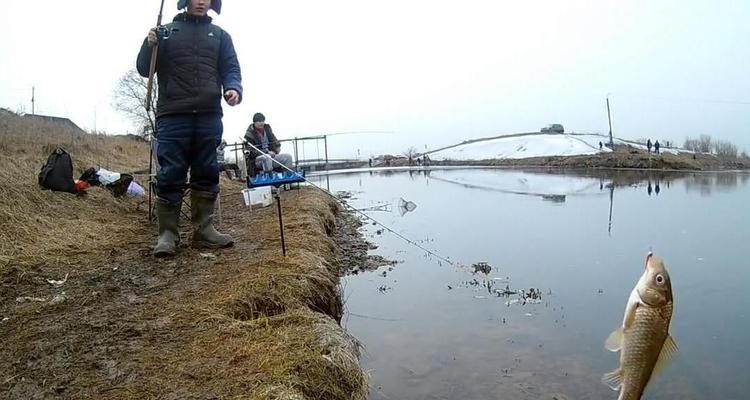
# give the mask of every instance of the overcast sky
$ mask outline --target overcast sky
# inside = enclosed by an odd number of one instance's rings
[[[685,137],[707,133],[750,148],[750,0],[679,1],[533,0],[528,1],[306,0],[243,1],[224,0],[222,14],[213,20],[232,35],[243,71],[244,103],[234,108],[225,105],[224,138],[233,143],[243,134],[255,111],[263,112],[280,138],[352,131],[388,131],[393,133],[335,136],[329,142],[332,157],[404,152],[411,145],[421,150],[468,139],[505,133],[535,131],[548,123],[562,123],[568,131],[608,132],[605,99],[610,92],[614,135],[631,139],[646,137],[683,141]],[[0,107],[30,112],[31,86],[36,86],[36,113],[68,117],[84,128],[119,133],[136,130],[111,107],[113,88],[118,78],[134,65],[139,45],[158,14],[159,0],[101,1],[5,0],[0,27]],[[169,22],[176,13],[176,0],[165,0],[164,20]],[[305,151],[318,151],[312,143]]]

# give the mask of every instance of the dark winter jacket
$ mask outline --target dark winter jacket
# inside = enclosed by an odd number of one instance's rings
[[[245,141],[251,144],[257,148],[262,150],[262,144],[261,139],[255,128],[254,124],[251,124],[247,129],[244,137]],[[268,149],[278,154],[281,146],[273,132],[271,126],[268,124],[264,124],[264,131],[268,138]],[[258,155],[259,157],[263,153],[256,150],[249,146],[249,158],[247,159],[254,160]]]
[[[234,89],[242,96],[241,74],[239,62],[230,35],[219,27],[211,23],[211,18],[207,16],[196,16],[186,13],[176,15],[173,21],[160,30],[156,72],[158,83],[157,117],[169,114],[222,112],[221,103],[222,95],[226,90]],[[148,77],[151,52],[146,38],[142,44],[137,60],[137,69],[141,76]]]

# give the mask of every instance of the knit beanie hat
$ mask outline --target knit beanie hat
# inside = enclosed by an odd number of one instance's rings
[[[211,2],[211,6],[210,8],[214,10],[217,14],[220,14],[221,10],[221,0],[212,0]],[[177,8],[181,10],[182,9],[184,9],[188,7],[188,0],[178,0]]]

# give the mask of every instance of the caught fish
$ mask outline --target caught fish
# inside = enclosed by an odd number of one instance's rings
[[[619,368],[603,376],[602,381],[614,390],[620,390],[618,400],[636,400],[640,399],[646,387],[652,378],[677,351],[677,346],[669,333],[669,329],[673,308],[673,296],[670,278],[662,260],[649,253],[646,258],[645,270],[630,295],[626,307],[622,326],[609,335],[605,343],[605,348],[613,352],[620,351],[620,363]]]

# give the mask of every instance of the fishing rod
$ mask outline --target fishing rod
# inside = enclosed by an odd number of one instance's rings
[[[148,114],[151,110],[153,83],[156,69],[156,62],[157,58],[159,41],[157,36],[157,42],[152,48],[146,94],[144,106]],[[149,221],[152,221],[152,217],[153,215],[151,207],[152,203],[152,187],[153,179],[152,175],[154,159],[154,148],[153,143],[150,144],[149,159],[149,197],[148,201],[149,207]],[[157,34],[162,22],[164,0],[161,0],[161,3],[156,25],[157,29]],[[156,130],[155,124],[151,121],[151,141],[155,140]]]
[[[151,107],[153,84],[154,78],[156,70],[156,64],[158,52],[159,43],[158,36],[158,31],[161,26],[162,22],[163,9],[164,5],[164,0],[161,0],[160,10],[158,15],[156,24],[157,30],[157,40],[153,47],[152,47],[150,63],[149,74],[146,91],[145,108],[148,113],[151,109]]]
[[[312,135],[296,137],[293,139],[285,139],[283,140],[291,141],[297,139],[301,140],[304,139],[317,139],[321,138],[325,136],[348,135],[357,134],[357,135],[362,134],[391,134],[396,133],[393,131],[345,131],[341,132],[327,133],[319,135]]]
[[[368,131],[364,130],[366,131],[351,131],[337,132],[324,134],[327,136],[341,135],[356,134],[392,134],[396,132],[392,131],[378,131],[374,130],[372,131]]]
[[[423,246],[416,241],[409,238],[389,227],[362,211],[352,206],[338,198],[328,191],[311,182],[305,176],[300,176],[301,179],[312,186],[335,200],[339,204],[345,208],[361,216],[366,219],[371,221],[402,240],[415,247],[423,251],[427,254],[438,259],[440,262],[444,262],[455,267],[463,267],[465,266],[439,254],[435,251],[429,249]],[[297,172],[279,162],[275,158],[271,158],[272,162],[283,168],[283,169],[292,173],[296,173]],[[251,143],[246,142],[247,145],[257,151],[262,153],[262,151]]]

